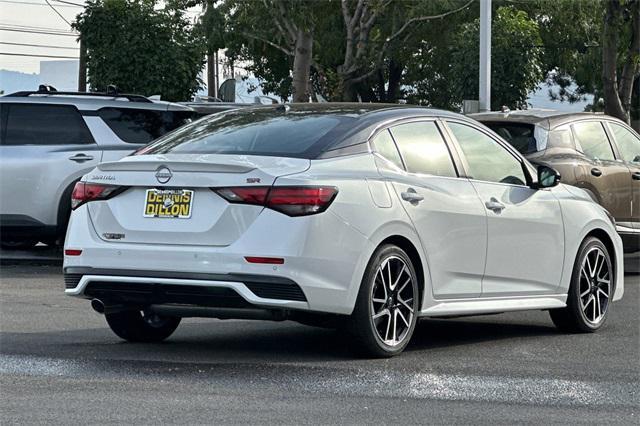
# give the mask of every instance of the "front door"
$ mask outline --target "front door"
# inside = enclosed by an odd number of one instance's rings
[[[559,285],[564,261],[564,237],[562,217],[559,202],[549,190],[535,190],[527,186],[527,177],[522,160],[492,137],[478,128],[458,122],[449,121],[448,125],[461,151],[466,174],[476,191],[487,214],[488,243],[486,264],[482,285],[482,297],[516,296],[554,293]]]

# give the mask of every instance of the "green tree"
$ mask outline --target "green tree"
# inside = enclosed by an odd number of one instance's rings
[[[194,30],[182,11],[183,3],[175,3],[179,7],[171,7],[170,2],[163,8],[158,8],[158,3],[154,0],[90,0],[87,4],[84,12],[78,15],[74,27],[79,31],[87,49],[87,69],[89,83],[94,90],[104,90],[109,84],[114,84],[123,92],[141,93],[147,95],[161,95],[163,99],[177,101],[190,99],[201,86],[202,82],[198,76],[204,63],[203,59],[206,51],[206,43],[198,32]]]
[[[414,102],[447,109],[459,109],[463,99],[478,99],[479,51],[479,19],[475,19],[471,22],[463,23],[453,30],[446,42],[442,41],[435,44],[424,42],[422,47],[417,52],[416,61],[409,65],[408,77],[416,80],[411,98]],[[495,110],[505,105],[511,108],[527,108],[526,98],[543,78],[541,42],[537,23],[529,18],[524,11],[519,11],[511,7],[499,7],[493,17],[492,28],[492,43],[491,108]]]

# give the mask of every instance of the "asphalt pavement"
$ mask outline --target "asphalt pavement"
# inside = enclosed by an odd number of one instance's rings
[[[626,297],[613,305],[607,325],[597,334],[566,335],[555,330],[546,312],[538,311],[420,322],[412,342],[403,355],[385,361],[355,358],[348,338],[337,331],[309,327],[290,322],[274,322],[196,319],[185,320],[172,337],[162,344],[132,344],[121,341],[109,330],[102,316],[92,311],[88,302],[64,296],[59,265],[3,264],[0,274],[0,420],[1,424],[168,424],[274,424],[352,424],[375,423],[467,424],[560,423],[639,424],[640,416],[640,276],[626,276]]]

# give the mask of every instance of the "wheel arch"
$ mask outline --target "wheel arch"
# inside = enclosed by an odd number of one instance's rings
[[[378,244],[375,250],[384,245],[391,244],[401,248],[409,257],[413,265],[417,275],[420,300],[420,304],[419,308],[422,309],[426,282],[422,256],[411,240],[404,236],[395,234],[387,237]]]
[[[613,279],[612,281],[615,286],[618,277],[617,264],[617,256],[614,243],[611,237],[608,232],[601,228],[594,228],[586,234],[582,240],[581,245],[588,237],[594,237],[600,240],[604,244],[608,251],[611,258],[611,263],[613,270]]]

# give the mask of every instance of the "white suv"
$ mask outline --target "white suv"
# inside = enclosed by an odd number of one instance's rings
[[[113,90],[105,93],[58,92],[47,86],[42,86],[35,92],[19,92],[0,97],[0,232],[2,248],[27,248],[41,241],[50,244],[64,236],[69,217],[71,192],[76,181],[102,161],[115,161],[164,134],[189,121],[194,110],[179,104],[153,101],[143,96],[120,94]]]

